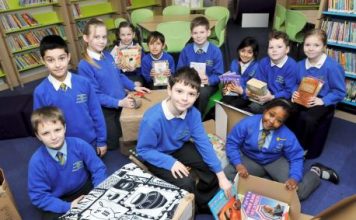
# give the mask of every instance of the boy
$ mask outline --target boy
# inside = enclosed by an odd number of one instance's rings
[[[31,122],[34,132],[37,137],[43,144],[33,155],[29,163],[28,178],[28,191],[31,203],[43,211],[43,219],[56,219],[71,208],[76,207],[83,194],[86,194],[94,187],[106,179],[106,168],[102,161],[97,157],[92,147],[86,142],[78,138],[72,137],[65,137],[66,126],[64,117],[61,111],[56,107],[47,106],[36,110],[32,113]]]
[[[209,21],[204,17],[200,16],[192,20],[191,25],[191,35],[193,39],[194,43],[189,44],[184,48],[180,54],[178,63],[176,68],[180,68],[184,66],[192,66],[192,62],[196,64],[198,62],[200,67],[202,63],[205,70],[203,68],[202,73],[198,70],[202,83],[203,87],[201,88],[200,93],[199,99],[195,105],[202,114],[204,114],[210,96],[218,89],[218,85],[220,81],[218,76],[224,73],[223,60],[222,54],[219,48],[212,44],[208,42],[208,38],[210,35]]]
[[[142,60],[141,71],[143,77],[144,77],[146,84],[150,86],[148,87],[153,87],[153,83],[152,79],[160,74],[159,72],[155,72],[155,69],[153,68],[154,62],[167,62],[167,67],[169,68],[162,73],[167,77],[175,72],[175,63],[173,58],[171,55],[164,51],[165,45],[165,38],[163,34],[159,32],[155,31],[151,33],[150,33],[147,40],[150,53],[149,56],[144,56]]]
[[[60,36],[54,35],[50,35],[42,38],[40,45],[40,51],[43,61],[49,72],[49,76],[40,83],[36,88],[34,92],[34,110],[43,106],[58,106],[63,112],[67,122],[66,135],[80,138],[86,141],[95,147],[99,156],[103,156],[107,152],[106,139],[106,127],[104,118],[99,101],[95,92],[88,81],[84,78],[75,74],[68,72],[68,66],[70,59],[70,55],[67,44]]]
[[[258,69],[254,78],[255,78],[264,82],[267,83],[268,90],[266,95],[262,96],[256,96],[253,98],[262,103],[265,103],[275,98],[284,98],[288,100],[291,98],[292,92],[296,84],[296,72],[297,66],[296,61],[292,58],[288,56],[289,50],[289,39],[286,33],[278,31],[272,31],[269,35],[268,56],[260,60]],[[263,104],[259,104],[253,101],[246,110],[256,114],[263,112]],[[248,90],[246,92],[247,96],[251,95]]]
[[[223,173],[221,165],[205,132],[202,124],[200,112],[196,108],[192,106],[198,97],[201,81],[198,74],[193,68],[185,67],[177,71],[175,75],[169,78],[169,84],[167,88],[168,98],[146,111],[141,122],[138,136],[137,151],[138,155],[153,174],[177,186],[195,194],[198,210],[198,212],[204,212],[208,210],[207,203],[215,194],[220,186],[225,192],[230,197],[231,184]],[[190,167],[196,171],[199,181],[197,185],[190,172]]]

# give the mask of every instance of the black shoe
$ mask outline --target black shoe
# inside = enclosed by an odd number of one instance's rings
[[[331,168],[328,167],[324,165],[319,163],[314,163],[316,164],[311,165],[311,168],[315,167],[319,169],[320,169],[320,178],[327,180],[335,184],[338,184],[339,182],[339,176],[336,172],[336,171]],[[323,173],[326,172],[329,174],[329,177],[323,177]]]

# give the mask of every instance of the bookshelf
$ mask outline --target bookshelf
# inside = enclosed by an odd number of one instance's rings
[[[327,32],[327,53],[341,64],[345,70],[345,79],[347,94],[340,107],[355,114],[356,112],[356,40],[356,18],[356,2],[347,0],[322,0],[321,2],[323,10],[322,14],[323,16],[320,27]]]
[[[282,5],[289,9],[293,10],[297,10],[303,13],[307,17],[308,21],[308,23],[313,24],[317,27],[319,26],[319,22],[321,17],[322,11],[320,7],[320,2],[324,1],[322,0],[277,0],[277,3]]]
[[[4,44],[0,43],[0,49],[4,55],[4,66],[6,66],[6,70],[3,70],[11,83],[11,86],[17,86],[44,77],[48,74],[41,60],[39,53],[39,44],[41,39],[48,34],[58,34],[65,38],[68,44],[72,57],[72,67],[78,63],[79,58],[75,50],[75,46],[70,28],[67,24],[69,24],[68,15],[68,11],[66,5],[66,0],[2,0],[0,3],[0,32],[5,40]]]

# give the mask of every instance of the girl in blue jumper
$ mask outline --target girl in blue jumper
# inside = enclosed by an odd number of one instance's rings
[[[292,102],[300,96],[297,89],[303,77],[311,76],[318,79],[324,83],[318,95],[309,99],[306,107],[296,104],[297,112],[292,118],[290,123],[294,130],[298,139],[305,150],[313,148],[311,142],[314,136],[319,132],[317,128],[320,122],[324,120],[325,116],[333,112],[335,107],[338,102],[342,101],[346,94],[345,81],[344,77],[345,73],[341,65],[324,53],[327,39],[326,33],[322,30],[318,29],[313,29],[306,33],[304,43],[304,53],[306,54],[307,58],[298,63],[297,74],[297,85],[292,97]]]
[[[301,200],[305,199],[318,187],[321,178],[337,183],[339,179],[335,171],[321,164],[313,164],[310,171],[306,172],[303,177],[303,150],[295,136],[284,124],[292,109],[292,104],[288,101],[284,99],[275,99],[265,105],[265,109],[262,116],[259,114],[245,118],[235,125],[228,136],[226,143],[226,152],[231,164],[224,169],[229,179],[233,179],[237,172],[244,179],[250,174],[261,177],[268,177],[279,182],[285,183],[288,190],[297,190],[298,195]]]
[[[246,82],[254,76],[258,68],[258,64],[257,60],[259,48],[258,43],[256,39],[252,37],[245,37],[241,42],[237,49],[238,58],[232,61],[230,67],[230,71],[235,73],[241,76],[240,81],[240,85],[236,85],[231,83],[224,86],[223,94],[227,92],[226,89],[236,94],[236,96],[223,95],[222,102],[232,105],[238,108],[243,108],[247,106],[250,102],[244,93],[246,88]]]
[[[78,73],[88,78],[93,86],[99,98],[100,103],[102,107],[107,128],[107,141],[108,149],[115,149],[119,147],[119,138],[122,134],[119,120],[122,108],[135,108],[135,101],[131,97],[127,96],[126,90],[132,91],[149,92],[147,88],[135,86],[135,84],[123,74],[121,72],[117,67],[111,54],[104,50],[107,44],[107,30],[105,25],[101,19],[94,18],[89,20],[84,29],[83,38],[86,44],[86,47],[84,53],[84,59],[81,60],[78,66]]]
[[[116,32],[116,36],[117,40],[113,43],[115,43],[115,47],[112,49],[111,54],[114,58],[116,63],[121,70],[130,80],[134,81],[136,86],[142,86],[144,82],[144,81],[141,75],[141,67],[136,68],[126,64],[117,58],[119,51],[119,50],[137,47],[137,48],[141,49],[141,61],[144,55],[144,50],[143,52],[142,48],[138,42],[134,40],[135,38],[135,29],[133,25],[125,21],[121,22]]]

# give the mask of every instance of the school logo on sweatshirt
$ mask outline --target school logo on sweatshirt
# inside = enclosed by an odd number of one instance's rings
[[[280,84],[284,84],[285,81],[283,76],[279,75],[276,77],[276,82]]]
[[[83,168],[84,167],[83,162],[82,160],[78,161],[77,161],[73,163],[72,173],[73,172],[75,172]]]
[[[286,144],[284,144],[287,139],[285,138],[278,137],[276,138],[277,144],[275,150],[277,152],[281,151],[283,148],[283,146]]]
[[[76,98],[76,103],[78,104],[87,102],[87,94],[78,94]]]
[[[213,62],[214,64],[213,60],[206,60],[206,65],[209,66],[213,66]]]

